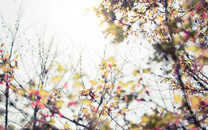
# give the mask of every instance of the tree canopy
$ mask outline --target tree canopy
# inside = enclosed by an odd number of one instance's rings
[[[28,83],[24,84],[17,79],[20,59],[13,52],[16,35],[20,27],[16,25],[11,44],[7,44],[9,51],[5,49],[5,45],[1,43],[0,54],[0,72],[1,94],[0,103],[5,109],[0,108],[1,115],[1,129],[14,129],[18,128],[25,129],[97,129],[105,130],[112,129],[128,129],[132,130],[137,129],[206,129],[208,126],[208,81],[207,68],[208,50],[207,46],[208,42],[208,16],[207,12],[208,6],[208,2],[204,0],[102,0],[99,6],[94,8],[106,36],[111,38],[113,43],[123,44],[131,39],[141,40],[137,37],[143,35],[149,41],[144,44],[150,44],[154,50],[152,56],[147,56],[148,62],[145,64],[152,64],[160,68],[161,74],[155,74],[151,67],[141,68],[135,68],[131,75],[127,76],[123,74],[122,65],[118,64],[116,60],[113,56],[102,58],[95,79],[87,79],[80,66],[73,64],[73,67],[64,66],[55,61],[55,55],[50,58],[52,43],[47,47],[39,43],[38,55],[40,64],[36,71],[35,78],[31,78]],[[14,110],[18,115],[18,120],[12,120],[12,114]],[[162,95],[167,92],[170,93],[168,99]],[[165,85],[168,91],[163,91]],[[156,101],[155,97],[159,97],[159,101]],[[156,79],[153,84],[151,79]],[[128,44],[136,44],[132,42]],[[153,93],[157,90],[157,94]]]

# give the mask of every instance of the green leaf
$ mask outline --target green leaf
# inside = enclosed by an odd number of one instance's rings
[[[117,42],[120,43],[124,41],[124,37],[122,33],[118,33],[120,34],[117,34],[116,39]]]

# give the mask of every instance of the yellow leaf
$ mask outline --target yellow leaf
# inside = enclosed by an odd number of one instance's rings
[[[4,56],[7,58],[8,58],[10,54],[8,53]]]
[[[76,83],[75,81],[75,86],[84,88],[84,85],[78,81]]]
[[[60,75],[53,77],[51,81],[52,83],[56,83],[60,81],[61,77]]]
[[[88,113],[89,115],[89,112],[87,108],[84,108],[83,111],[83,113],[87,115]]]
[[[194,106],[198,105],[200,101],[198,97],[193,97],[191,100],[192,105]]]
[[[59,109],[60,108],[63,106],[64,102],[65,101],[60,100],[58,101],[56,101],[56,105]]]
[[[145,123],[149,122],[149,117],[145,115],[142,117],[142,122]]]
[[[158,17],[158,18],[160,21],[161,23],[163,21],[163,17]]]
[[[81,76],[79,73],[76,73],[74,77],[74,80],[78,80]]]
[[[188,124],[188,129],[191,129],[195,127],[195,125],[194,124],[190,124],[189,126]]]
[[[182,100],[180,96],[178,95],[174,95],[174,102],[177,103],[181,102]]]
[[[105,71],[104,76],[106,79],[108,76],[108,71]]]
[[[144,68],[143,73],[150,73],[150,69],[145,69]]]
[[[18,55],[16,55],[15,58],[16,60],[18,57]]]
[[[93,85],[95,85],[99,82],[91,80],[90,80],[90,83]]]
[[[24,90],[20,89],[18,89],[18,94],[23,95],[25,95],[26,92]]]
[[[145,89],[142,89],[137,93],[141,94],[144,90]]]
[[[119,102],[115,102],[111,104],[114,106],[118,104],[118,103]]]
[[[131,90],[135,90],[137,86],[138,85],[133,85],[131,88]]]
[[[104,81],[103,80],[99,80],[100,84],[104,84]]]
[[[102,85],[99,85],[96,89],[97,92],[100,92],[102,89],[103,88]]]
[[[66,69],[62,68],[64,67],[62,66],[59,64],[58,63],[57,71],[60,72],[66,72]]]
[[[42,86],[43,86],[41,82],[39,85],[39,90],[42,90]]]
[[[87,99],[85,99],[81,100],[82,103],[86,105],[91,105],[92,103],[92,101]]]
[[[154,15],[157,11],[157,8],[154,8],[153,11]]]
[[[64,129],[69,129],[69,124],[66,122],[64,126]]]
[[[15,127],[12,125],[7,126],[9,127],[9,130],[14,130]]]
[[[42,98],[41,103],[44,104],[48,102],[48,98],[44,97],[46,98]]]
[[[52,118],[50,118],[49,124],[52,125],[55,123],[54,119]]]
[[[133,85],[134,83],[134,81],[131,81],[127,82],[128,87],[129,85]]]
[[[138,130],[138,128],[131,128],[128,130]]]
[[[129,85],[126,83],[121,85],[122,88],[125,88]]]
[[[1,65],[0,67],[5,74],[7,71],[7,67],[5,65]]]
[[[110,124],[105,124],[101,126],[100,130],[112,130],[109,125]]]
[[[149,17],[153,17],[151,16],[153,15],[151,11],[149,14]]]
[[[62,97],[60,93],[54,88],[53,87],[53,91],[57,96]]]
[[[174,45],[176,45],[181,41],[181,37],[180,36],[176,36],[173,40],[174,40]]]
[[[104,117],[108,116],[106,112],[105,112],[101,115]]]
[[[112,98],[115,100],[119,100],[119,97],[115,96],[117,97]]]
[[[114,63],[115,61],[116,60],[112,57],[111,57],[107,60],[110,62]]]
[[[136,76],[139,74],[139,70],[138,69],[133,71],[133,75]]]
[[[41,90],[40,89],[39,94],[41,97],[46,97],[50,95],[51,94],[47,91],[45,90]]]
[[[164,108],[163,107],[160,111],[160,113],[163,113],[164,112]]]
[[[186,50],[192,51],[196,51],[197,49],[197,47],[196,46],[192,46],[190,47]]]

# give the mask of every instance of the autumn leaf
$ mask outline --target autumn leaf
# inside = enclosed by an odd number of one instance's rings
[[[65,70],[62,65],[58,64],[57,71],[60,72],[66,72],[66,68]]]
[[[87,108],[83,108],[83,110],[82,110],[85,115],[88,115],[89,114],[89,110]]]
[[[81,77],[80,73],[76,73],[73,79],[76,80],[77,80]]]
[[[107,62],[104,60],[101,61],[101,62],[104,67],[107,67]]]
[[[186,50],[191,51],[196,51],[197,49],[197,47],[195,46],[191,46]]]
[[[69,129],[69,124],[66,122],[65,121],[64,128],[64,129],[69,130],[70,128]]]
[[[60,100],[58,101],[56,101],[56,105],[59,109],[60,108],[64,105],[64,101]]]
[[[45,90],[41,90],[40,89],[39,94],[41,97],[46,97],[50,95],[51,94],[47,91]]]
[[[8,52],[5,56],[7,58],[9,58],[9,54],[10,55]]]
[[[134,81],[129,81],[125,84],[127,84],[127,86],[135,84],[134,83]]]
[[[87,99],[85,99],[81,100],[82,103],[86,105],[91,105],[92,103],[92,101]]]
[[[115,63],[115,59],[112,57],[111,57],[107,60],[110,62]]]
[[[142,123],[146,123],[149,122],[150,119],[149,118],[147,115],[144,115],[142,118]]]
[[[109,73],[107,72],[109,71],[105,71],[104,73],[104,77],[107,78]]]
[[[99,82],[93,80],[88,81],[93,85],[95,85]]]
[[[76,83],[75,81],[75,86],[84,88],[84,86],[81,82],[77,81]]]
[[[150,69],[143,69],[143,73],[150,73],[151,72]]]
[[[49,124],[52,125],[55,123],[54,119],[52,118],[50,118]]]
[[[139,70],[137,69],[133,71],[133,75],[136,76],[139,74]]]
[[[43,86],[41,82],[39,85],[39,91],[40,89],[41,91]]]
[[[180,96],[178,95],[174,95],[174,102],[177,103],[181,102],[182,100]]]
[[[18,89],[18,94],[22,95],[22,96],[26,94],[26,91],[21,89]]]
[[[53,77],[51,81],[52,83],[56,83],[60,81],[61,77],[60,75]]]
[[[198,97],[192,97],[191,100],[191,102],[193,106],[197,106],[199,104],[200,100]]]
[[[103,130],[112,130],[109,125],[109,123],[107,124],[102,125],[100,129]]]
[[[161,22],[162,22],[164,18],[162,17],[158,17],[158,18],[160,21]]]
[[[2,43],[1,46],[2,48],[4,45],[4,43]]]
[[[17,56],[16,54],[15,59],[18,59],[18,55]]]
[[[47,103],[49,98],[47,97],[48,98],[45,97],[41,99],[41,103],[43,104]]]

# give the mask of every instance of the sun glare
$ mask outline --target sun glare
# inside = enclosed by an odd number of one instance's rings
[[[54,0],[50,2],[48,10],[48,15],[47,22],[49,25],[51,30],[57,33],[60,38],[61,36],[61,39],[71,38],[68,40],[76,40],[74,41],[80,40],[82,40],[78,42],[89,42],[86,44],[97,44],[95,40],[96,39],[101,37],[101,32],[98,27],[98,21],[95,15],[91,11],[87,11],[87,9],[92,9],[92,7],[96,5],[96,4],[95,0],[79,0],[80,2],[72,0]]]
[[[104,37],[99,27],[99,23],[98,19],[95,15],[95,12],[92,11],[93,6],[94,6],[98,5],[99,1],[100,0],[81,0],[77,1],[71,0],[53,0],[49,2],[48,7],[46,22],[48,27],[47,27],[50,31],[55,33],[55,38],[59,38],[59,42],[58,44],[62,47],[65,52],[63,57],[64,57],[70,53],[70,54],[73,58],[78,57],[81,53],[83,60],[85,66],[83,66],[86,70],[87,71],[91,72],[94,70],[89,70],[89,68],[94,68],[100,61],[100,57],[103,55],[104,51]],[[77,50],[72,47],[78,48]]]

